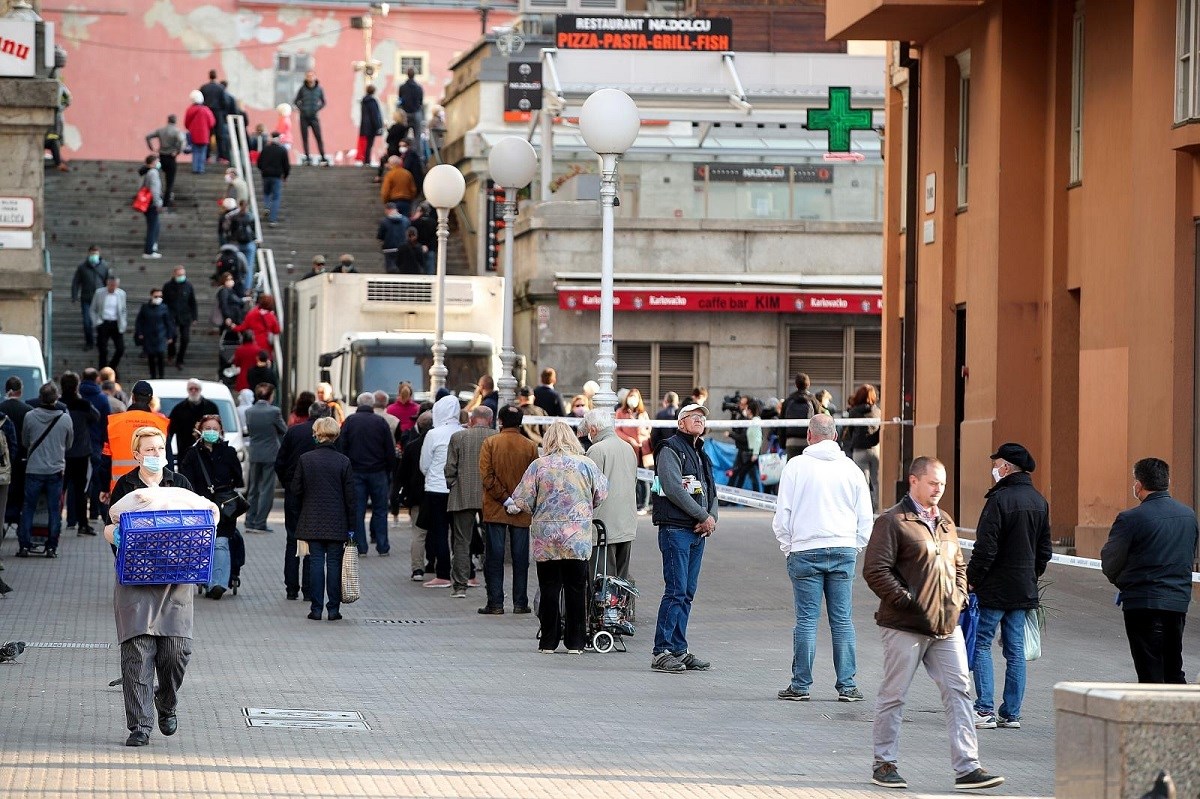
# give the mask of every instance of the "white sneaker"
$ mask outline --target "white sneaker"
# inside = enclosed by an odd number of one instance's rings
[[[467,595],[465,589],[457,588],[453,590],[450,596],[455,599],[465,599]]]
[[[159,252],[156,251],[151,253],[143,254],[143,259],[160,259],[164,256]]]
[[[997,726],[996,718],[993,714],[976,711],[974,725],[976,729],[995,729]]]

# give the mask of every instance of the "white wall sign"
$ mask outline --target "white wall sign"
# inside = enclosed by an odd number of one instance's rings
[[[28,250],[33,249],[33,238],[32,231],[18,231],[0,230],[0,251],[17,249]]]
[[[936,191],[936,173],[928,173],[925,178],[924,213],[932,213],[935,211]]]
[[[923,222],[923,244],[932,244],[935,240],[935,225],[934,220],[930,219]]]
[[[35,22],[30,20],[8,19],[0,19],[0,76],[17,77],[31,77],[35,76],[36,36]]]
[[[34,206],[33,199],[29,197],[0,197],[0,228],[32,228],[34,223]]]

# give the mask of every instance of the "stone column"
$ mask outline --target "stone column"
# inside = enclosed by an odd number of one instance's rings
[[[32,228],[23,228],[32,233],[32,249],[0,248],[0,332],[30,335],[43,338],[43,312],[52,283],[51,275],[45,271],[43,238],[44,224],[44,136],[53,125],[58,96],[58,81],[42,78],[0,78],[0,154],[0,197],[32,197],[34,211]],[[15,228],[0,228],[0,233],[13,232]]]

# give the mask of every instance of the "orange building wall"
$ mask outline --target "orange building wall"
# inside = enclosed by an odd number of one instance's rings
[[[1172,463],[1173,494],[1189,503],[1193,497],[1195,286],[1193,218],[1200,175],[1190,152],[1200,141],[1198,133],[1180,134],[1173,124],[1175,4],[1121,2],[1091,3],[1086,6],[1083,181],[1069,187],[1072,0],[1038,3],[996,0],[918,43],[922,78],[919,186],[933,172],[937,186],[936,208],[928,215],[919,200],[918,237],[927,219],[935,223],[935,242],[918,246],[918,341],[914,454],[936,454],[954,469],[955,307],[965,305],[967,317],[966,386],[959,483],[952,486],[942,506],[960,508],[958,523],[974,527],[990,481],[988,456],[995,446],[1010,439],[1026,444],[1039,462],[1034,481],[1051,500],[1055,537],[1075,541],[1080,554],[1096,556],[1115,514],[1130,506],[1131,462],[1152,455]],[[897,363],[885,376],[898,380],[898,319],[903,310],[903,245],[899,201],[903,123],[898,89],[888,101],[888,218],[885,233],[885,350]],[[956,202],[959,52],[970,49],[970,144],[968,205],[960,210]],[[894,392],[887,414],[898,411]]]
[[[315,68],[329,104],[320,116],[328,154],[356,147],[362,79],[350,66],[366,54],[362,30],[350,29],[350,17],[362,14],[366,4],[356,9],[318,6],[292,7],[242,3],[231,0],[88,0],[79,11],[65,11],[71,4],[43,3],[43,17],[56,23],[58,42],[68,53],[68,64],[61,74],[74,99],[65,116],[66,158],[138,159],[146,152],[143,136],[162,125],[170,112],[183,116],[189,92],[207,81],[208,70],[215,68],[248,113],[251,126],[261,122],[270,130],[275,124],[275,55],[278,50],[305,51],[315,56]],[[412,9],[393,5],[388,18],[374,18],[372,54],[384,66],[375,82],[386,109],[394,108],[398,83],[394,76],[396,51],[426,53],[430,74],[422,80],[428,105],[439,101],[454,55],[469,48],[481,35],[477,11]],[[509,16],[493,12],[488,26],[504,24]],[[294,136],[299,143],[298,115],[293,114]]]

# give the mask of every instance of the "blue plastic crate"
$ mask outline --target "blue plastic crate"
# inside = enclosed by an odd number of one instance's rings
[[[120,521],[120,539],[116,562],[117,580],[123,585],[207,584],[211,578],[216,532],[213,511],[188,509],[175,511],[141,511],[122,514]]]

